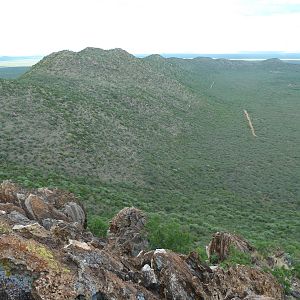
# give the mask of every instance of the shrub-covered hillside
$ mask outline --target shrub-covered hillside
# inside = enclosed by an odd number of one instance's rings
[[[286,64],[278,60],[269,60],[262,62],[247,62],[197,58],[189,60],[172,58],[166,59],[158,55],[153,55],[143,59],[135,57],[120,49],[105,51],[100,49],[88,48],[80,52],[63,51],[49,55],[16,80],[0,80],[1,127],[0,136],[0,147],[1,179],[12,178],[26,185],[55,186],[71,190],[83,199],[91,217],[91,226],[102,228],[110,217],[125,206],[133,205],[146,211],[158,226],[169,226],[175,222],[193,237],[191,247],[207,242],[212,232],[219,230],[236,230],[259,246],[265,243],[279,245],[288,251],[300,256],[300,156],[300,115],[300,65]],[[243,112],[244,108],[248,111],[257,135],[253,137]]]

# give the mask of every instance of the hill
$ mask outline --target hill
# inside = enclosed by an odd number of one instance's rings
[[[140,59],[121,49],[105,50],[88,48],[79,52],[63,51],[51,54],[43,59],[17,80],[0,80],[1,120],[2,124],[0,148],[1,179],[13,178],[28,186],[56,186],[70,190],[82,198],[92,220],[106,223],[120,208],[133,205],[149,213],[161,226],[174,220],[193,236],[194,245],[206,243],[213,232],[222,230],[237,231],[259,246],[265,243],[283,246],[288,251],[300,257],[299,163],[300,143],[298,130],[299,124],[300,65],[285,64],[277,59],[258,62],[230,61],[222,59],[197,58],[191,59],[166,58],[156,55]],[[248,111],[256,131],[257,137],[252,136],[243,112],[244,108]]]

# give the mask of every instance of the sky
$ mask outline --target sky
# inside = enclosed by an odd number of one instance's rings
[[[167,0],[1,0],[0,7],[0,56],[33,55],[46,55],[52,52],[66,49],[75,51],[79,51],[87,47],[95,47],[104,49],[121,48],[133,54],[170,53],[237,53],[243,51],[269,51],[300,52],[300,0]]]

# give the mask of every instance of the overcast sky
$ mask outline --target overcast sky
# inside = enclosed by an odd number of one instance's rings
[[[134,54],[141,53],[234,53],[242,51],[275,51],[300,52],[300,0],[161,0],[1,0],[0,7],[0,55],[45,55],[55,51],[66,49],[77,51],[89,46],[106,49],[115,48],[122,48]]]

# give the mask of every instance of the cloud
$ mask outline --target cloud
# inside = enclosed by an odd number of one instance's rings
[[[127,0],[1,0],[1,16],[0,20],[1,36],[0,55],[23,55],[46,54],[64,49],[77,51],[89,46],[107,49],[120,47],[132,53],[168,53],[172,52],[211,53],[237,52],[245,50],[300,51],[300,47],[297,37],[300,30],[300,14],[297,10],[300,5],[300,1],[264,0]]]
[[[281,0],[240,0],[240,14],[247,16],[262,16],[281,15],[292,14],[300,12],[300,0],[285,0],[287,1]]]

